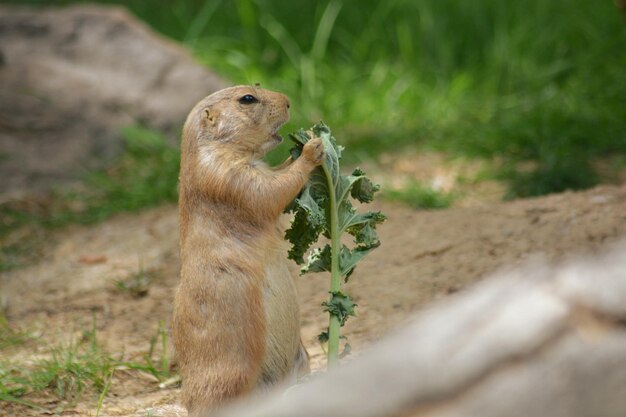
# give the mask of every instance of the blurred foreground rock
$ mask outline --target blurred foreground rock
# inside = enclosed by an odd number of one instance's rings
[[[56,185],[73,181],[90,169],[101,167],[122,149],[121,127],[138,123],[167,132],[173,143],[177,138],[186,114],[199,99],[224,86],[225,82],[195,62],[183,48],[155,33],[120,7],[80,6],[55,9],[33,9],[0,5],[0,179],[0,192],[45,191]]]
[[[602,258],[576,260],[557,266],[538,264],[527,268],[500,274],[475,287],[425,311],[401,331],[334,372],[281,393],[213,414],[220,417],[323,417],[328,416],[357,417],[436,416],[440,417],[489,416],[521,417],[532,416],[586,417],[591,416],[626,416],[626,243]]]

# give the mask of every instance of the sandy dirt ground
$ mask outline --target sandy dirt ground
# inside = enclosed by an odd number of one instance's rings
[[[373,208],[384,211],[390,218],[380,229],[381,246],[360,264],[345,289],[357,301],[357,316],[349,320],[345,330],[354,356],[420,310],[437,300],[463,290],[497,270],[514,267],[538,258],[553,261],[577,254],[597,253],[626,236],[626,186],[601,186],[588,191],[501,203],[476,204],[439,211],[417,211],[392,203],[375,203]],[[46,241],[33,265],[2,273],[0,294],[11,326],[29,331],[35,337],[24,344],[0,351],[3,359],[26,365],[49,354],[50,347],[76,340],[95,324],[98,343],[115,358],[140,361],[150,349],[150,340],[157,335],[160,322],[169,322],[179,267],[177,217],[176,207],[170,204],[135,215],[121,214],[99,225],[73,226],[41,235]],[[120,369],[115,372],[100,415],[121,416],[147,416],[145,409],[177,403],[179,391],[175,385],[159,389],[159,382],[146,372]],[[297,278],[301,304],[303,340],[311,355],[314,370],[325,369],[324,354],[315,337],[326,325],[327,318],[319,305],[327,296],[328,276],[318,274]],[[61,403],[56,397],[34,393],[22,397],[42,406],[47,412],[0,401],[0,416],[66,415],[94,416],[99,393],[87,391],[77,403]],[[139,295],[120,289],[119,281],[129,285],[142,280],[145,288]],[[155,357],[162,355],[157,343]]]

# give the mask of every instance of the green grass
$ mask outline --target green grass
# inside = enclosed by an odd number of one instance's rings
[[[179,149],[168,144],[162,134],[137,126],[124,128],[122,133],[125,140],[125,151],[112,165],[105,170],[90,173],[85,179],[82,187],[71,191],[58,190],[41,201],[34,200],[25,204],[20,202],[0,204],[0,272],[12,270],[37,261],[39,249],[48,240],[47,229],[63,226],[72,223],[88,224],[102,220],[120,211],[135,211],[167,201],[176,201],[179,164]],[[23,233],[17,238],[2,238],[15,230],[26,225],[34,226],[29,233]],[[143,291],[135,284],[140,284],[140,276],[136,281],[127,283],[134,288],[126,288],[135,293]]]
[[[3,402],[16,404],[31,408],[37,409],[41,407],[29,401],[20,398],[30,390],[28,378],[24,376],[24,372],[23,368],[7,362],[3,361],[0,361],[0,405]]]
[[[18,346],[23,344],[32,338],[29,333],[20,329],[13,328],[9,323],[3,311],[2,312],[0,308],[0,350],[6,349],[13,346]]]
[[[0,207],[0,235],[26,224],[33,223],[48,227],[57,227],[72,223],[81,223],[86,224],[99,221],[121,211],[135,211],[167,201],[176,201],[179,164],[179,149],[168,144],[161,134],[139,126],[129,126],[122,131],[125,142],[125,152],[106,170],[90,173],[84,180],[83,187],[70,191],[58,191],[41,204],[35,204],[36,210],[5,204]],[[18,259],[22,248],[15,245],[8,245],[0,249],[0,270],[6,270],[20,264]]]
[[[150,340],[150,349],[140,361],[132,361],[115,358],[98,344],[94,319],[92,329],[83,331],[79,339],[73,338],[48,348],[43,358],[22,363],[0,359],[0,405],[5,402],[36,409],[44,409],[32,401],[22,398],[28,394],[47,392],[62,402],[62,407],[71,406],[88,393],[92,395],[99,394],[96,407],[99,411],[112,383],[115,369],[139,370],[153,374],[160,382],[172,377],[167,349],[167,332],[164,322],[159,322],[156,335]],[[4,331],[9,326],[4,318],[0,323],[0,351],[12,346],[23,344],[26,336],[19,336],[16,330]]]
[[[63,224],[70,221],[84,223],[89,223],[103,219],[118,211],[135,211],[142,208],[153,206],[163,201],[175,201],[177,197],[177,186],[179,166],[179,150],[169,145],[161,134],[138,126],[132,126],[122,130],[126,146],[124,154],[106,171],[92,173],[86,180],[85,190],[65,196],[65,200],[71,202],[77,209],[58,212],[48,220],[52,224]]]
[[[453,202],[456,196],[452,193],[441,192],[415,181],[400,189],[388,189],[383,191],[383,197],[388,200],[401,202],[416,209],[441,209],[449,207]]]
[[[509,182],[511,197],[536,195],[569,189],[587,188],[607,178],[594,170],[596,160],[626,153],[626,58],[624,22],[613,2],[591,2],[584,0],[530,0],[522,2],[439,0],[391,0],[386,2],[346,0],[286,3],[275,0],[239,0],[235,1],[173,0],[158,8],[149,0],[107,1],[122,4],[161,33],[185,44],[201,61],[234,83],[257,83],[287,93],[293,101],[292,121],[284,130],[291,131],[323,119],[347,147],[346,163],[377,157],[382,152],[401,151],[404,147],[427,148],[493,161],[501,179]],[[106,181],[101,184],[113,200],[122,191]],[[77,1],[22,1],[33,4],[69,4]],[[286,152],[284,146],[269,158],[274,162],[282,159]],[[139,198],[128,205],[152,204],[150,198]],[[94,217],[105,216],[111,210],[103,209]],[[129,208],[118,202],[115,209]],[[519,166],[532,166],[531,172]]]
[[[86,389],[90,387],[100,392],[106,385],[106,378],[114,367],[114,360],[104,353],[96,346],[89,346],[71,341],[66,345],[58,346],[52,349],[50,359],[42,359],[30,373],[30,382],[33,390],[38,391],[50,389],[61,399],[72,403],[78,400]]]
[[[33,408],[38,408],[36,405],[20,398],[28,391],[27,385],[27,380],[22,373],[23,369],[19,366],[4,359],[4,355],[0,355],[0,404],[3,402],[10,402]],[[0,310],[0,354],[9,349],[21,346],[33,338],[28,332],[11,327],[3,311]]]
[[[22,246],[15,244],[11,244],[0,247],[0,272],[7,271],[19,267],[21,264],[21,260],[23,253]]]
[[[620,15],[611,2],[591,3],[580,0],[531,1],[505,4],[495,0],[472,2],[449,0],[372,2],[334,1],[305,5],[271,1],[241,1],[235,2],[174,2],[172,18],[165,15],[169,12],[147,7],[144,1],[129,2],[130,8],[160,31],[187,44],[202,61],[237,83],[257,82],[287,92],[294,100],[294,127],[306,126],[322,117],[357,155],[370,157],[406,146],[425,146],[449,152],[490,159],[500,158],[501,177],[510,182],[510,196],[525,196],[593,186],[599,179],[592,167],[594,159],[626,151],[626,77],[622,77],[626,61],[626,33]],[[516,169],[520,162],[534,162],[533,173]]]
[[[30,364],[10,363],[4,361],[0,362],[0,401],[11,402],[33,408],[42,408],[37,405],[21,398],[28,393],[48,391],[54,394],[58,399],[72,405],[79,399],[86,390],[93,389],[100,391],[106,386],[106,377],[114,368],[116,361],[102,350],[96,342],[95,325],[92,329],[84,332],[80,340],[71,339],[64,343],[59,344],[50,348],[48,354],[44,359],[39,359]]]
[[[115,213],[123,211],[132,212],[168,201],[173,202],[177,200],[177,187],[180,158],[178,148],[167,143],[163,135],[139,126],[129,126],[122,131],[125,142],[125,152],[106,170],[90,173],[85,179],[82,187],[71,191],[59,190],[42,201],[35,201],[31,204],[15,203],[5,203],[0,205],[0,272],[10,270],[36,261],[37,248],[45,242],[46,229],[58,227],[73,223],[88,224],[103,220]],[[1,237],[25,225],[37,226],[37,230],[18,239],[4,240]]]
[[[152,375],[160,381],[164,381],[172,376],[170,368],[169,357],[167,351],[168,340],[167,331],[164,321],[160,321],[156,334],[151,338],[149,350],[143,357],[143,362],[129,361],[123,362],[122,365],[127,368],[146,372]],[[160,356],[157,355],[157,351],[160,351]]]

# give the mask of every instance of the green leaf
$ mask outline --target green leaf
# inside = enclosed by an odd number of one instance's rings
[[[338,318],[341,326],[343,326],[347,320],[349,316],[355,316],[354,308],[357,306],[350,296],[344,294],[340,291],[336,291],[334,292],[330,292],[331,296],[330,300],[322,303],[325,311]]]
[[[308,258],[307,262],[301,269],[300,273],[303,275],[310,272],[325,272],[323,271],[331,272],[331,248],[328,244],[322,249],[317,248],[312,250]]]
[[[341,359],[344,358],[350,354],[352,349],[350,344],[348,343],[346,343],[343,350],[339,355],[340,360]]]
[[[386,220],[386,216],[380,212],[366,212],[368,213],[353,216],[345,227],[345,230],[355,238],[355,243],[363,245],[367,247],[377,246],[380,244],[376,231],[376,226]]]
[[[379,191],[380,187],[378,184],[374,184],[366,177],[364,172],[358,168],[353,171],[352,176],[358,178],[353,184],[350,191],[352,198],[353,198],[363,203],[369,203],[373,200],[375,192]]]
[[[340,251],[340,258],[339,262],[341,274],[344,278],[344,281],[347,282],[352,273],[353,273],[357,263],[366,255],[372,250],[379,246],[378,244],[367,247],[365,246],[358,246],[351,250],[347,247],[343,245]]]
[[[295,143],[294,147],[290,149],[290,154],[293,160],[298,159],[301,154],[304,144],[310,139],[302,129],[297,132],[288,134],[289,139]]]
[[[306,187],[298,198],[294,202],[293,210],[295,214],[291,227],[286,233],[286,239],[292,243],[292,246],[288,253],[288,258],[293,260],[300,265],[304,263],[303,256],[312,244],[316,241],[326,225],[326,217],[323,209],[319,206],[318,202],[324,204],[324,198],[314,199],[310,193],[310,187]]]

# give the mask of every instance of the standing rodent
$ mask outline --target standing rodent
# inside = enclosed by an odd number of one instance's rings
[[[308,372],[308,356],[300,340],[299,310],[295,285],[289,271],[283,237],[279,221],[282,212],[304,186],[310,173],[323,160],[323,146],[319,138],[313,138],[305,145],[301,157],[294,161],[289,160],[279,168],[271,169],[261,161],[262,156],[282,141],[276,130],[288,120],[289,100],[282,94],[250,86],[237,86],[218,91],[199,102],[190,113],[182,131],[179,210],[180,219],[181,279],[175,298],[172,325],[172,334],[182,376],[182,401],[192,416],[260,386],[276,384],[288,377]]]

